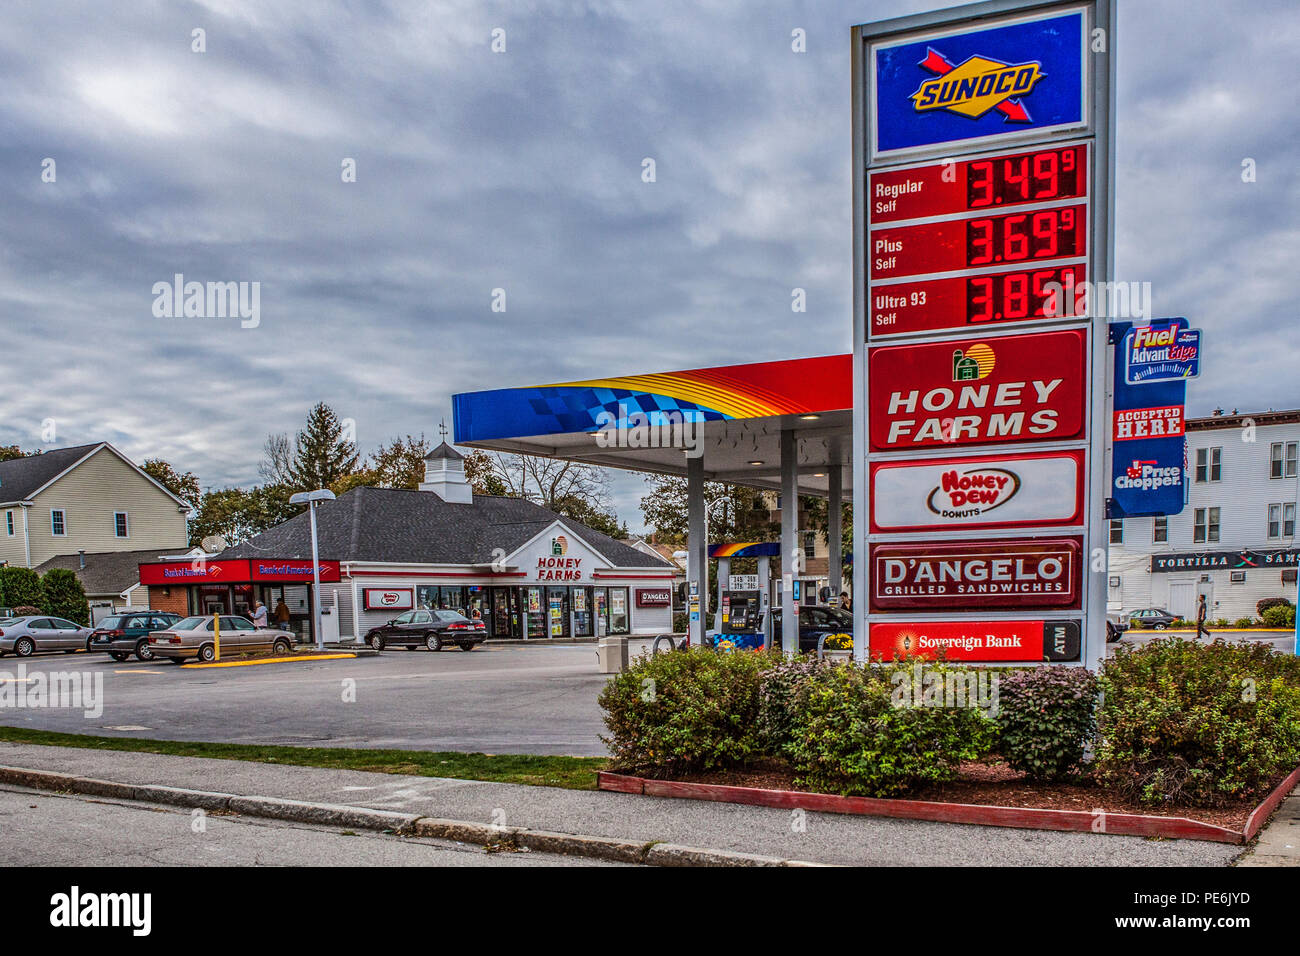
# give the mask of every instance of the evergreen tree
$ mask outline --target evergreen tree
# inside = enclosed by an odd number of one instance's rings
[[[84,626],[89,624],[90,614],[88,602],[82,585],[73,571],[68,569],[56,568],[47,572],[41,582],[42,598],[40,605],[43,613],[69,620]]]
[[[343,439],[343,428],[335,412],[323,402],[317,404],[309,413],[305,429],[297,434],[294,456],[289,466],[288,478],[291,489],[296,492],[328,488],[357,471],[359,456],[355,442]]]

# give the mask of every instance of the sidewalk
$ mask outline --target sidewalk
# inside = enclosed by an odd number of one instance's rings
[[[494,824],[647,843],[653,841],[803,861],[849,865],[1017,865],[1212,866],[1230,864],[1241,852],[1241,847],[1193,841],[1149,841],[1141,838],[878,819],[672,799],[483,782],[263,764],[248,762],[0,743],[0,765],[61,772],[138,785],[149,784],[378,809],[483,824]]]

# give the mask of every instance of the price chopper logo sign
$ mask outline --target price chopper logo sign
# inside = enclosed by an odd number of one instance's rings
[[[960,473],[955,469],[943,473],[940,484],[929,493],[926,503],[930,511],[943,517],[958,518],[977,515],[994,509],[1006,503],[1020,490],[1020,479],[1018,475],[1008,470],[997,468],[971,469]]]
[[[1030,123],[1032,119],[1020,98],[1031,93],[1035,85],[1045,76],[1038,61],[1011,64],[980,56],[972,56],[956,67],[934,48],[927,48],[927,57],[919,63],[920,68],[934,74],[936,78],[924,81],[910,97],[917,112],[944,110],[976,120],[995,108],[1002,113],[1006,122]]]
[[[1122,490],[1130,489],[1151,490],[1168,486],[1180,485],[1182,480],[1182,467],[1160,467],[1156,460],[1133,460],[1125,469],[1123,474],[1115,478],[1115,488]]]

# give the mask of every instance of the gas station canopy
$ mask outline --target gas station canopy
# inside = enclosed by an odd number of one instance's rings
[[[688,456],[697,448],[706,479],[780,490],[781,432],[797,434],[799,493],[827,496],[829,467],[841,465],[842,487],[851,486],[852,355],[846,354],[690,370],[618,376],[536,386],[463,393],[453,396],[454,443],[494,451],[550,457],[608,467],[685,476]],[[685,420],[686,430],[671,429]]]

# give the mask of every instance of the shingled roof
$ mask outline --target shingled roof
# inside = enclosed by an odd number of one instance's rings
[[[8,503],[25,500],[38,489],[104,443],[83,445],[46,451],[40,454],[0,462],[0,502]]]
[[[73,570],[88,596],[113,596],[121,594],[139,582],[139,564],[160,561],[165,555],[185,552],[185,547],[171,549],[159,548],[132,551],[88,553],[84,556],[86,567],[80,568],[81,556],[75,553],[54,556],[33,570],[42,575],[50,569],[59,568]]]
[[[316,508],[320,557],[345,562],[387,562],[403,564],[491,565],[497,548],[512,553],[557,520],[618,568],[662,568],[672,565],[570,519],[561,517],[529,501],[516,498],[474,495],[472,505],[448,503],[432,492],[358,487]],[[223,558],[253,558],[267,556],[301,559],[311,557],[310,520],[305,512],[221,553]]]

